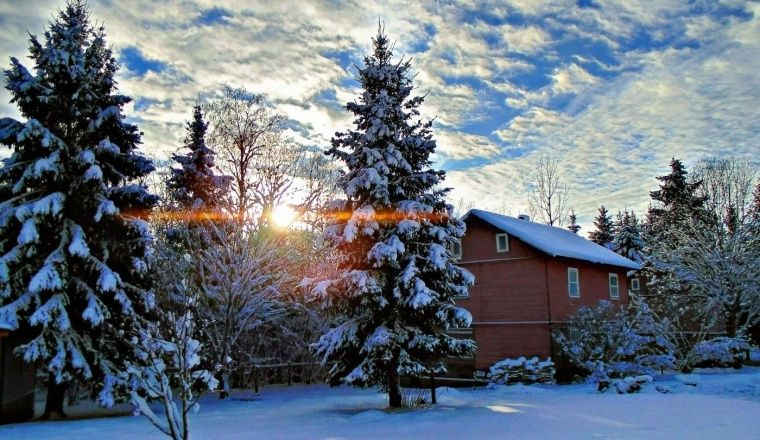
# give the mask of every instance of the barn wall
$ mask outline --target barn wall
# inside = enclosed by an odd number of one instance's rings
[[[511,236],[509,236],[509,252],[501,253],[496,251],[496,239],[495,235],[500,232],[489,224],[475,217],[472,217],[466,221],[467,231],[462,240],[462,261],[474,261],[541,256],[543,254]]]
[[[614,304],[624,305],[628,304],[628,280],[626,276],[626,270],[608,266],[596,265],[582,261],[566,259],[550,259],[548,263],[548,274],[552,321],[564,321],[581,306],[593,306],[601,300],[611,300]],[[580,290],[580,298],[571,298],[568,293],[568,279],[567,270],[570,266],[579,270]],[[609,294],[608,273],[617,273],[620,291],[619,300],[612,300]]]
[[[459,264],[475,275],[475,284],[471,289],[470,298],[457,299],[457,304],[466,308],[473,316],[473,336],[478,346],[474,362],[475,369],[485,369],[496,361],[509,357],[532,356],[547,357],[551,355],[553,348],[550,328],[558,326],[581,305],[593,305],[602,299],[609,299],[608,273],[618,273],[620,290],[620,299],[613,302],[620,304],[628,304],[628,280],[624,269],[593,264],[577,260],[550,257],[509,235],[509,252],[497,253],[495,235],[501,231],[477,218],[470,218],[467,222],[467,232],[462,241],[462,258]],[[575,267],[579,269],[581,295],[579,299],[570,298],[567,289],[567,267]]]
[[[474,331],[475,339],[478,346],[475,358],[475,369],[484,370],[497,361],[507,358],[516,358],[522,356],[530,357],[535,356],[542,358],[549,357],[551,352],[551,338],[548,324],[474,324]]]
[[[547,321],[549,317],[547,303],[545,269],[545,263],[543,258],[528,258],[516,260],[475,263],[462,263],[463,267],[470,271],[475,277],[475,284],[471,289],[470,299],[459,299],[458,303],[469,310],[475,322],[536,321]]]

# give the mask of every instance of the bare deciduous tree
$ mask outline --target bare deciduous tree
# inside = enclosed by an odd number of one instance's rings
[[[548,155],[542,155],[537,163],[535,173],[535,183],[529,195],[529,206],[531,215],[535,218],[549,225],[554,226],[561,227],[567,217],[568,209],[569,187],[562,180],[557,160]]]
[[[699,196],[705,197],[705,206],[715,217],[717,224],[721,224],[731,231],[744,222],[750,206],[754,184],[758,174],[758,164],[745,159],[727,157],[709,157],[698,162],[691,174],[692,181],[701,183],[697,191]]]
[[[284,128],[285,118],[274,110],[266,101],[265,96],[225,86],[221,97],[208,103],[205,108],[210,124],[208,141],[219,154],[222,160],[222,169],[233,177],[233,210],[240,224],[256,228],[267,225],[272,209],[287,203],[299,214],[299,220],[315,221],[313,213],[334,190],[337,177],[336,167],[319,152],[312,151],[294,142],[285,135]]]
[[[203,368],[202,354],[205,348],[203,342],[198,340],[196,318],[193,312],[200,293],[189,280],[192,259],[189,254],[182,254],[167,242],[162,242],[154,248],[157,265],[155,272],[155,284],[158,306],[155,310],[156,315],[154,320],[144,322],[132,341],[136,362],[131,363],[119,382],[129,386],[131,400],[141,413],[158,429],[173,440],[186,440],[190,438],[190,413],[197,411],[197,401],[203,388],[216,389],[217,382],[212,373]],[[163,413],[156,411],[151,401],[159,403]],[[154,225],[165,229],[165,224]]]
[[[704,227],[699,224],[682,225],[677,232],[683,238],[672,243],[665,241],[657,241],[650,246],[648,259],[651,266],[655,269],[648,285],[650,293],[648,300],[657,313],[660,320],[667,323],[671,339],[678,350],[684,366],[689,367],[691,360],[696,354],[693,349],[708,338],[711,333],[723,329],[731,337],[746,337],[751,329],[760,324],[760,238],[749,225],[740,225],[738,229],[727,237],[718,229]]]
[[[233,210],[241,224],[245,221],[254,204],[255,191],[261,184],[256,172],[256,165],[259,158],[276,143],[282,141],[281,133],[284,117],[276,112],[267,104],[265,95],[251,93],[242,88],[233,88],[225,84],[222,97],[205,104],[204,109],[211,127],[208,137],[208,142],[220,156],[223,163],[221,167],[233,177],[232,190],[234,197]]]
[[[210,223],[207,235],[212,239],[191,242],[198,288],[200,292],[197,308],[197,314],[201,321],[210,357],[220,371],[222,398],[228,393],[230,371],[239,365],[240,348],[245,338],[251,337],[259,327],[270,324],[287,313],[287,306],[282,300],[282,290],[287,283],[294,283],[283,263],[277,244],[263,233],[247,234],[240,228],[218,227]]]

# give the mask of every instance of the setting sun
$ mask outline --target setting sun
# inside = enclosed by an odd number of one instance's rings
[[[296,216],[296,212],[289,206],[285,205],[281,205],[274,208],[271,214],[271,219],[274,224],[279,227],[287,227],[294,221]]]

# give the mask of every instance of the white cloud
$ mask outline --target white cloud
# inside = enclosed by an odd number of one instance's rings
[[[437,149],[436,153],[444,158],[452,159],[490,158],[500,153],[501,149],[496,143],[484,136],[465,133],[441,128],[435,131],[435,137],[437,141]]]
[[[575,63],[573,63],[568,66],[555,69],[551,76],[552,82],[551,89],[554,94],[564,94],[571,93],[576,94],[597,83],[597,78]]]
[[[549,33],[537,26],[520,26],[504,25],[501,30],[503,34],[504,39],[507,44],[510,51],[526,54],[531,54],[543,50],[551,41],[551,37]]]

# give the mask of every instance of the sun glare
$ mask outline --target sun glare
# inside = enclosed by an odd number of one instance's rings
[[[294,221],[296,216],[296,212],[290,207],[286,205],[276,206],[272,211],[271,218],[274,224],[279,227],[287,227]]]

